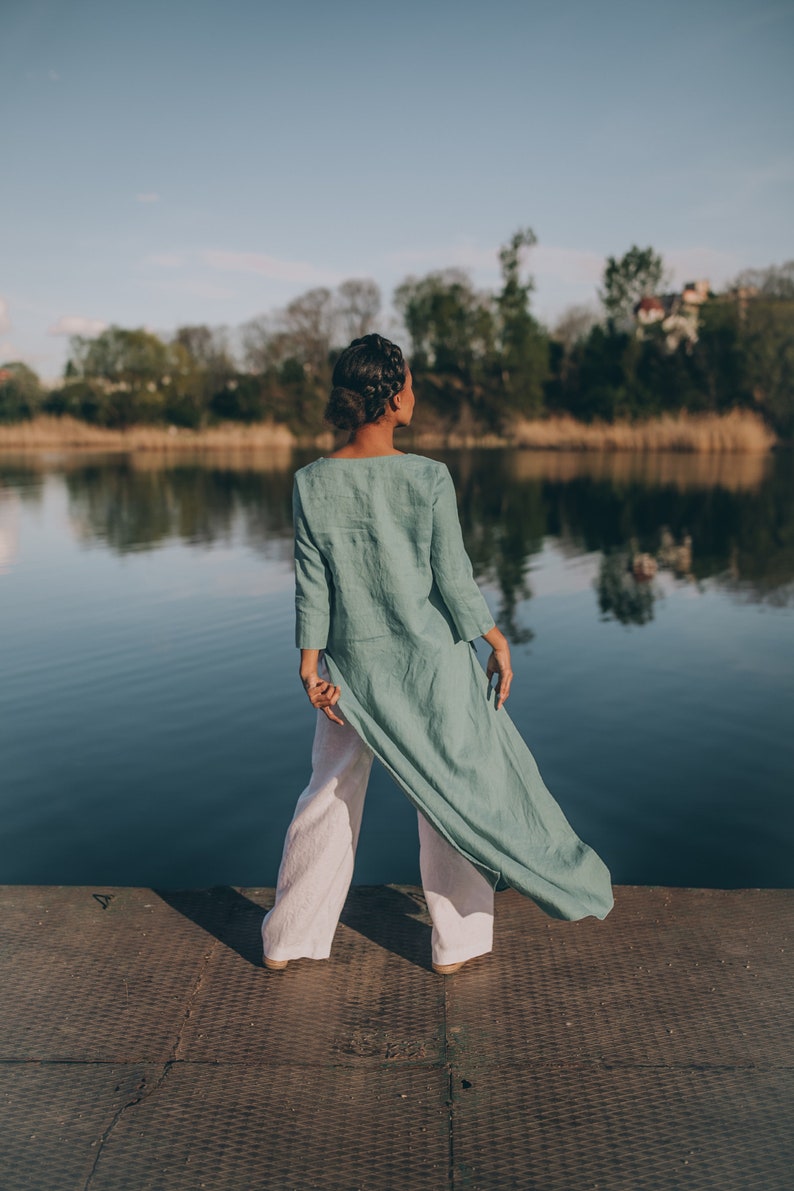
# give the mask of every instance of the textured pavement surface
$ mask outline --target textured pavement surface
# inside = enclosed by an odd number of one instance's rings
[[[352,890],[328,962],[296,961],[279,974],[261,968],[259,926],[273,890],[224,888],[182,893],[125,888],[0,887],[0,1082],[0,1190],[5,1191],[260,1191],[403,1191],[518,1188],[522,1191],[673,1191],[790,1191],[794,1166],[794,1034],[792,950],[794,895],[789,891],[616,887],[616,908],[604,922],[557,923],[513,891],[497,894],[495,951],[445,979],[430,970],[430,926],[420,889],[382,885]]]

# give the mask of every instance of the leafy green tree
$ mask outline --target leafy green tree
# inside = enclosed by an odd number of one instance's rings
[[[794,437],[794,300],[757,299],[748,304],[742,323],[742,343],[748,382],[754,399],[775,429],[786,438]]]
[[[132,387],[144,386],[148,383],[159,384],[168,367],[168,354],[166,345],[155,335],[142,329],[129,330],[112,325],[95,338],[73,336],[70,340],[70,361],[72,374],[86,378],[97,378],[113,384],[125,383]]]
[[[395,291],[394,304],[406,328],[410,340],[411,367],[423,394],[423,404],[445,419],[455,417],[459,429],[478,421],[493,422],[492,377],[496,374],[496,315],[492,295],[474,288],[468,275],[462,270],[451,269],[428,274],[422,278],[408,277]],[[420,411],[420,421],[426,418],[424,411]]]
[[[422,278],[408,277],[395,291],[394,304],[410,336],[412,358],[415,369],[456,375],[471,383],[477,361],[483,360],[493,351],[494,335],[494,316],[489,296],[477,293],[467,273],[457,268],[431,273]]]
[[[261,421],[273,415],[267,379],[260,376],[242,374],[228,381],[212,395],[209,405],[210,411],[216,418],[249,423]],[[286,421],[286,411],[282,410],[280,420]]]
[[[157,336],[142,329],[129,330],[113,325],[93,339],[75,336],[70,339],[70,354],[66,376],[92,382],[102,398],[97,420],[106,426],[122,428],[135,423],[157,421],[162,418],[164,406],[162,392],[170,363],[168,348]]]
[[[28,365],[18,360],[0,365],[0,422],[12,422],[31,419],[41,410],[44,395],[42,386],[38,376]]]
[[[165,416],[171,423],[197,428],[204,422],[215,395],[236,387],[236,368],[229,347],[225,329],[214,329],[202,324],[182,326],[176,332],[169,346],[168,374],[163,377]]]
[[[609,321],[615,329],[624,330],[633,325],[633,313],[635,305],[644,297],[656,294],[666,282],[663,258],[650,247],[642,249],[634,245],[619,260],[613,256],[608,257],[603,276],[602,290],[598,291]]]
[[[532,275],[521,278],[522,253],[537,243],[535,233],[529,228],[518,231],[500,250],[499,257],[502,276],[502,288],[496,299],[499,322],[499,341],[501,360],[501,372],[507,408],[526,416],[537,416],[542,410],[545,384],[549,371],[549,343],[547,335],[530,312],[530,298],[535,287]]]
[[[103,420],[104,391],[97,383],[69,377],[63,386],[55,388],[46,395],[43,405],[43,412],[58,416],[70,416],[92,424],[101,424]]]
[[[565,380],[557,387],[556,406],[584,421],[603,420],[610,421],[627,412],[629,403],[629,381],[632,363],[636,356],[636,347],[632,353],[632,339],[628,334],[612,332],[599,325],[594,327],[587,339],[575,345],[571,352]]]
[[[698,312],[698,340],[692,353],[691,364],[697,391],[696,397],[688,404],[688,408],[705,411],[722,412],[730,408],[752,405],[752,395],[748,380],[746,355],[743,342],[740,309],[737,301],[724,297],[719,297],[705,302]]]

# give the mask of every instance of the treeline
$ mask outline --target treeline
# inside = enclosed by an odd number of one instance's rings
[[[499,252],[501,282],[497,290],[476,289],[466,271],[449,269],[404,279],[392,296],[397,328],[382,317],[382,296],[374,281],[353,279],[335,289],[313,288],[281,310],[254,319],[237,329],[183,326],[169,337],[113,326],[94,338],[73,337],[62,384],[46,392],[35,373],[21,362],[0,366],[0,421],[17,421],[41,414],[70,415],[102,427],[121,428],[143,423],[200,428],[227,420],[246,423],[272,420],[304,435],[319,433],[333,364],[340,350],[353,338],[376,328],[398,339],[408,352],[419,395],[415,428],[509,434],[514,421],[567,413],[583,421],[635,420],[676,412],[723,412],[736,407],[757,410],[781,438],[794,436],[794,263],[744,273],[722,292],[662,294],[666,275],[663,259],[651,249],[632,248],[622,257],[607,260],[597,308],[571,307],[553,328],[544,327],[531,310],[534,281],[524,262],[536,239],[529,229],[517,232]]]

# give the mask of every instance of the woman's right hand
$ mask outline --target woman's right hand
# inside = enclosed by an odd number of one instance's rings
[[[493,647],[487,663],[486,671],[489,688],[494,674],[498,675],[496,690],[497,702],[496,707],[497,711],[509,696],[513,673],[511,665],[510,649],[507,640],[496,626],[483,636],[485,641]]]
[[[342,727],[346,723],[330,709],[340,700],[341,688],[335,685],[319,674],[320,662],[320,651],[316,649],[309,649],[301,648],[300,677],[310,701],[317,710],[322,710],[327,717]],[[328,669],[323,662],[323,668]]]
[[[344,721],[330,709],[338,702],[341,694],[341,688],[315,674],[311,675],[301,676],[305,690],[310,701],[315,708],[323,711],[328,718],[339,725],[344,726]]]

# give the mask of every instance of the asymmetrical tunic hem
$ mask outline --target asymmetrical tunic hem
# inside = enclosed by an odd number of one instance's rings
[[[494,626],[494,619],[475,581],[463,542],[451,474],[445,464],[414,454],[318,460],[296,471],[293,494],[296,584],[296,645],[323,651],[332,681],[342,689],[337,709],[367,743],[402,790],[428,820],[497,889],[511,887],[532,898],[549,916],[573,920],[592,915],[604,919],[614,904],[609,873],[601,858],[580,840],[544,784],[534,758],[504,706],[497,711],[495,696],[471,642]]]

